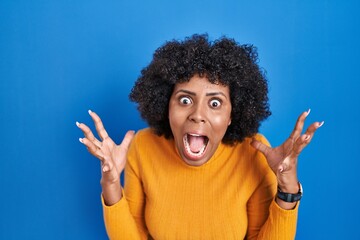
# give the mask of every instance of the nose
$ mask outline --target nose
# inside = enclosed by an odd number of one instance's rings
[[[189,116],[189,120],[196,123],[204,123],[206,122],[205,118],[206,119],[205,107],[200,105],[201,104],[197,104],[197,105],[193,107],[192,111]]]

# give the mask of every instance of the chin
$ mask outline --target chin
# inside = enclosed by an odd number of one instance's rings
[[[204,152],[200,155],[189,154],[187,150],[184,148],[181,149],[181,157],[183,161],[187,164],[191,166],[200,166],[204,164],[209,161],[214,153],[211,153],[209,145]]]

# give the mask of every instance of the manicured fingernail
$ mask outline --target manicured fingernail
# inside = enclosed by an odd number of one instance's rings
[[[83,143],[83,139],[81,138],[79,138],[79,140],[82,144]]]
[[[310,113],[311,111],[310,107],[306,113],[306,115],[307,117]]]
[[[76,121],[76,124],[79,128],[80,123]]]
[[[91,114],[93,112],[90,110],[88,110],[88,113]]]
[[[323,120],[321,123],[320,121],[318,128],[322,126],[323,126],[324,122]]]

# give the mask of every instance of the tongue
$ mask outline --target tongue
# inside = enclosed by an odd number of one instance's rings
[[[204,146],[205,142],[205,138],[201,136],[194,136],[188,135],[188,139],[190,148],[192,152],[196,153],[200,152],[201,148]]]

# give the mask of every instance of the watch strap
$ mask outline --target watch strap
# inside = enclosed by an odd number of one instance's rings
[[[278,198],[286,202],[296,202],[300,200],[302,198],[303,192],[302,186],[300,182],[299,183],[299,189],[298,193],[295,194],[282,192],[280,188],[278,188],[277,195]]]

